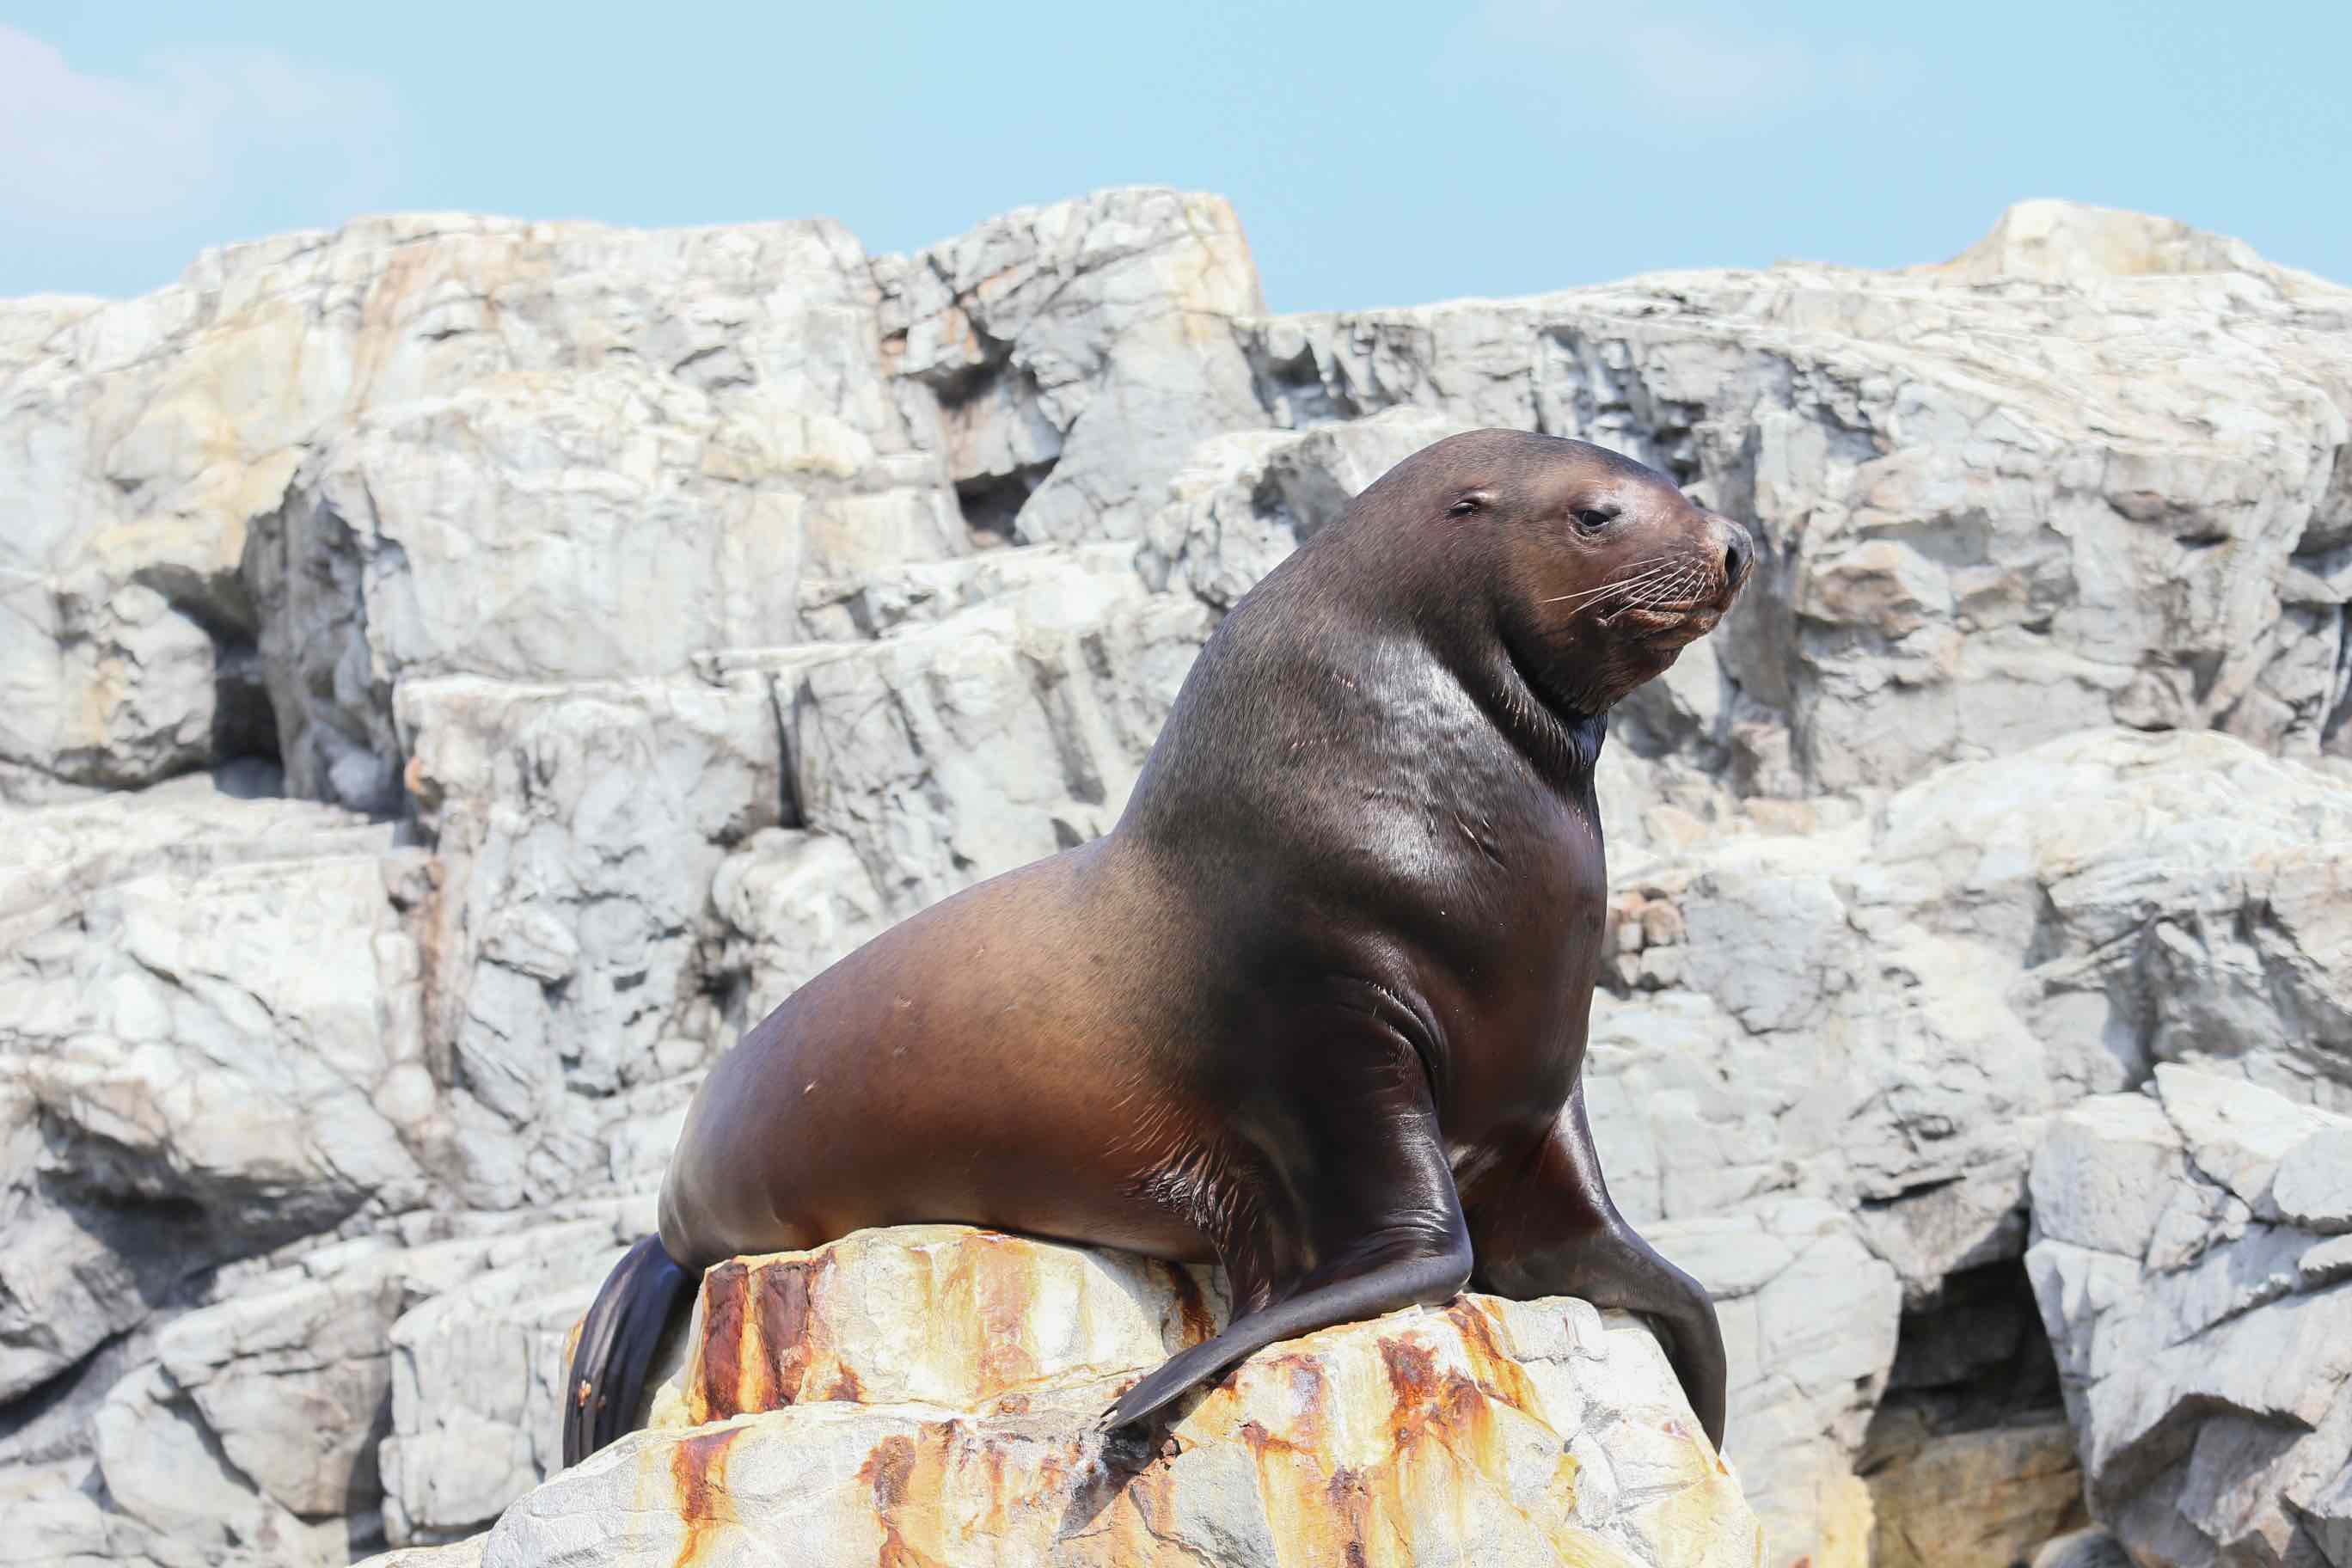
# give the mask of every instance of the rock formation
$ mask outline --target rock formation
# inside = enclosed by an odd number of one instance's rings
[[[2033,1163],[2034,1241],[2026,1258],[2057,1356],[2094,1509],[2137,1560],[2196,1565],[2248,1563],[2334,1564],[2352,1560],[2352,1117],[2326,1114],[2250,1085],[2160,1065],[2148,1093],[2094,1097],[2062,1115]]]
[[[1693,1421],[1648,1331],[1565,1299],[1521,1304],[1477,1296],[1307,1336],[1257,1359],[1173,1423],[1157,1453],[1106,1448],[1093,1422],[1142,1368],[1223,1326],[1223,1280],[1210,1274],[941,1226],[864,1233],[818,1250],[720,1264],[706,1278],[678,1374],[654,1395],[654,1426],[531,1492],[479,1546],[483,1566],[537,1564],[574,1555],[616,1563],[724,1561],[737,1552],[819,1565],[887,1563],[1055,1564],[1493,1562],[1755,1563],[1761,1533]]]
[[[2263,1336],[2331,1310],[2326,1226],[2207,1156],[2182,1095],[2278,1096],[2295,1116],[2352,1113],[2352,300],[2231,241],[2138,216],[2026,203],[1953,262],[1883,274],[1819,266],[1663,275],[1524,300],[1269,318],[1236,216],[1215,198],[1133,189],[1008,215],[915,257],[874,257],[824,221],[653,233],[446,216],[375,219],[208,254],[155,295],[0,302],[0,1561],[299,1565],[476,1535],[549,1474],[560,1341],[621,1240],[638,1232],[686,1099],[709,1058],[794,985],[879,928],[962,885],[1106,829],[1216,616],[1388,464],[1454,428],[1500,423],[1596,439],[1658,466],[1757,532],[1760,573],[1735,617],[1616,714],[1601,785],[1617,893],[1613,988],[1596,1006],[1591,1108],[1627,1211],[1720,1295],[1738,1377],[1727,1449],[1780,1565],[2014,1560],[2111,1552],[2074,1504],[2148,1562],[2351,1560],[2311,1446],[2346,1404],[2242,1404],[2133,1349],[2194,1322]],[[756,1423],[880,1433],[881,1404],[743,1417],[730,1487],[824,1461]],[[2179,1207],[2163,1256],[2137,1251],[2084,1191],[2112,1156]],[[1444,1366],[1469,1353],[1440,1313],[1409,1331]],[[2003,1482],[1969,1521],[1936,1511],[1954,1488]],[[1384,1327],[1327,1352],[1367,1368]],[[2229,1231],[2191,1258],[2182,1215]]]

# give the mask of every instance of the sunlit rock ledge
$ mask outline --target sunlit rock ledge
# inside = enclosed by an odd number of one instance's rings
[[[739,1259],[711,1268],[667,1378],[649,1399],[652,1423],[518,1500],[485,1537],[376,1560],[423,1568],[709,1563],[1188,1565],[1523,1563],[1749,1568],[1764,1558],[1764,1536],[1730,1469],[1705,1440],[1655,1341],[1639,1322],[1567,1298],[1519,1303],[1475,1294],[1273,1345],[1194,1400],[1152,1441],[1105,1441],[1096,1418],[1142,1370],[1221,1327],[1226,1309],[1216,1273],[951,1226],[862,1232],[816,1250]]]

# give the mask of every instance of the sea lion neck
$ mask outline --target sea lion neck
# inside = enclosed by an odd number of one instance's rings
[[[1540,679],[1512,646],[1507,628],[1498,626],[1491,640],[1490,663],[1498,668],[1494,679],[1507,695],[1496,716],[1496,728],[1557,787],[1579,795],[1588,794],[1608,731],[1608,710],[1586,712],[1552,698]]]
[[[1493,531],[1474,526],[1450,531],[1433,542],[1426,531],[1399,526],[1400,520],[1374,516],[1331,547],[1348,558],[1344,568],[1322,575],[1323,590],[1346,605],[1348,616],[1414,637],[1433,662],[1447,671],[1498,732],[1548,784],[1574,799],[1586,795],[1607,733],[1607,711],[1577,709],[1542,672],[1541,649],[1520,644],[1522,616],[1513,614],[1518,595]]]

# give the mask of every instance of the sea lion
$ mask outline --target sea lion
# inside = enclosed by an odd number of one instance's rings
[[[860,1227],[950,1220],[1225,1268],[1232,1321],[1129,1387],[1106,1419],[1126,1428],[1269,1343],[1477,1287],[1517,1299],[1560,1293],[1651,1315],[1708,1439],[1721,1443],[1726,1382],[1721,1335],[1706,1290],[1639,1238],[1607,1194],[1586,1117],[1580,1074],[1603,942],[1606,872],[1592,775],[1611,707],[1717,624],[1749,572],[1749,537],[1643,465],[1582,442],[1496,429],[1446,438],[1393,468],[1238,602],[1201,651],[1114,829],[1100,838],[973,886],[899,923],[807,983],[742,1037],[696,1094],[666,1175],[659,1225],[607,1278],[577,1341],[562,1443],[567,1465],[618,1436],[639,1401],[649,1353],[705,1267],[733,1255],[811,1247]]]

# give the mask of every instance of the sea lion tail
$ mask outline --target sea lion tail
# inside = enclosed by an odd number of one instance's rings
[[[648,1236],[631,1247],[607,1276],[583,1321],[569,1370],[562,1428],[562,1462],[568,1468],[627,1432],[644,1391],[648,1368],[673,1314],[690,1292],[696,1278],[667,1254],[657,1236]]]

